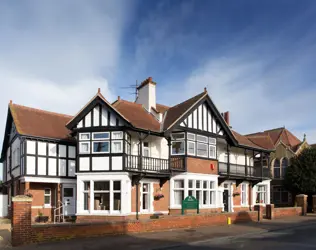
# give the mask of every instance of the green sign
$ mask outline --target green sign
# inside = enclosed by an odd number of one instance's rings
[[[191,209],[197,209],[197,213],[199,214],[199,202],[195,197],[191,196],[187,196],[182,202],[182,215],[184,214],[184,210]]]

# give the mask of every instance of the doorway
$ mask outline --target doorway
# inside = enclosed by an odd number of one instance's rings
[[[228,207],[229,199],[229,193],[228,189],[225,189],[223,193],[223,200],[224,210],[225,212],[229,212],[229,205]]]
[[[62,189],[63,199],[63,212],[65,216],[71,216],[76,214],[76,207],[75,190],[76,190],[74,185],[64,184]]]
[[[149,212],[151,209],[151,204],[150,200],[151,194],[150,196],[151,192],[150,183],[142,183],[141,188],[141,211],[144,212]]]

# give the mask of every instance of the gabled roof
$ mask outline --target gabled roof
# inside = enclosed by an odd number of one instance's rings
[[[70,131],[66,127],[66,125],[71,118],[72,120],[72,116],[68,115],[51,112],[19,105],[15,104],[9,104],[9,108],[13,118],[18,134],[23,135],[39,137],[58,139],[64,140],[71,140]]]
[[[187,112],[198,102],[207,95],[207,92],[203,92],[181,103],[169,108],[167,111],[163,126],[163,129],[166,130],[168,129]]]
[[[140,104],[135,103],[120,99],[113,103],[112,106],[125,117],[127,118],[134,127],[152,131],[156,132],[160,132],[160,125],[159,121]]]
[[[264,150],[267,148],[261,147],[261,146],[254,143],[245,136],[242,135],[233,130],[232,131],[232,132],[237,141],[239,145],[248,147],[253,148],[262,149],[260,150]]]
[[[128,119],[117,110],[115,108],[113,105],[111,105],[101,93],[99,88],[97,93],[81,110],[66,124],[67,128],[72,129],[77,123],[81,121],[86,114],[87,113],[98,103],[102,102],[105,104],[116,113],[124,120],[129,123],[130,123]]]
[[[295,152],[299,147],[302,143],[302,141],[300,140],[288,130],[284,127],[279,128],[266,130],[264,132],[260,132],[247,135],[246,136],[253,142],[265,148],[275,148],[278,143],[281,142],[290,148]]]

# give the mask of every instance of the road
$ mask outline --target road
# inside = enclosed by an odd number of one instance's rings
[[[231,238],[223,238],[215,239],[207,241],[193,242],[188,244],[176,247],[170,248],[165,248],[165,250],[171,249],[174,250],[225,250],[233,249],[254,250],[305,250],[316,249],[316,239],[315,235],[316,229],[316,224],[308,225],[301,227],[284,230],[268,232],[260,234],[247,235],[239,237]]]

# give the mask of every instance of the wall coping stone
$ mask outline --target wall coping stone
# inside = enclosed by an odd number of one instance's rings
[[[33,198],[28,196],[22,195],[17,195],[19,196],[12,197],[12,202],[32,202]]]
[[[303,194],[298,194],[300,195],[296,195],[296,197],[307,197],[307,195]]]

